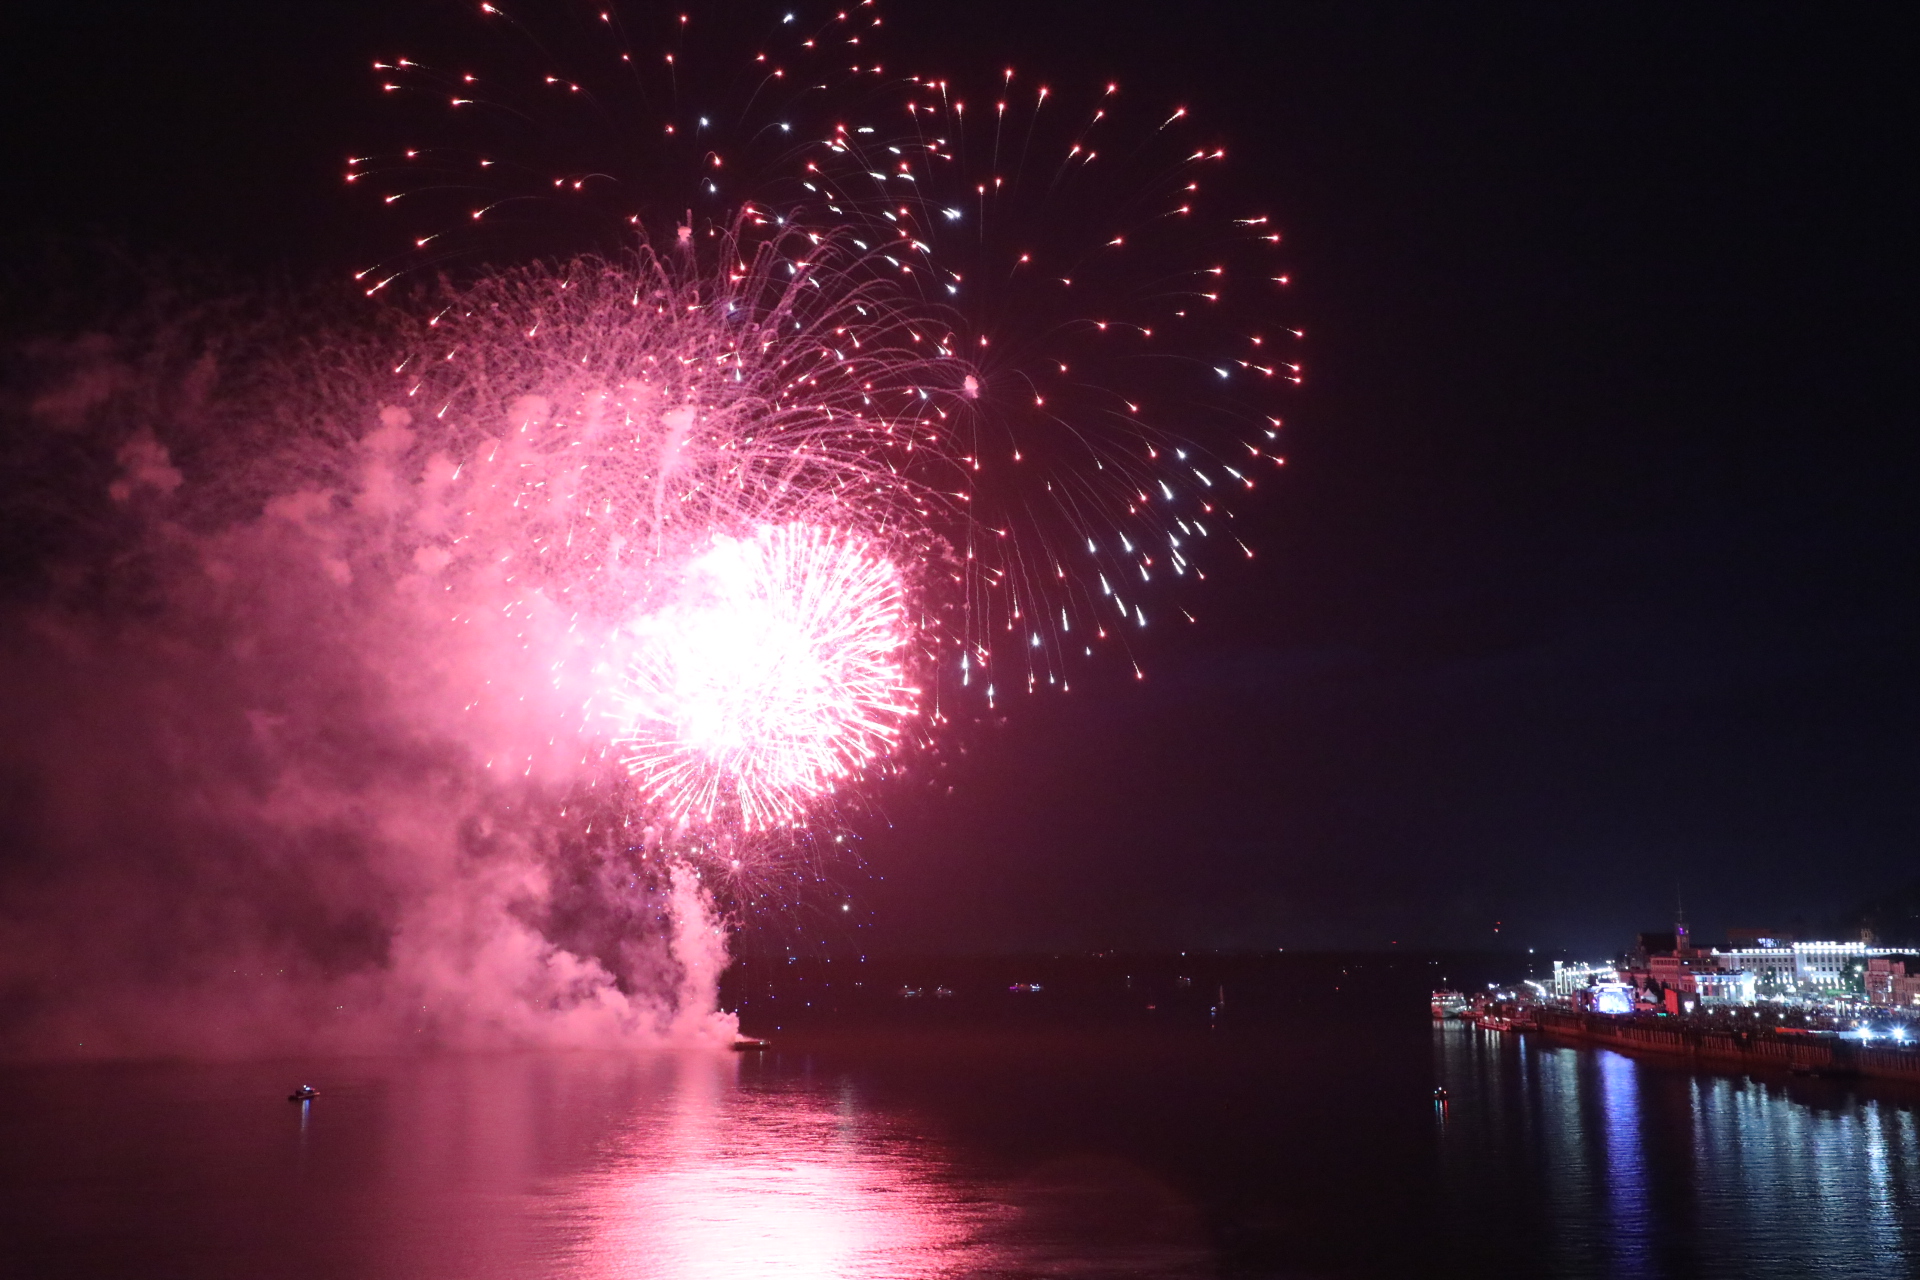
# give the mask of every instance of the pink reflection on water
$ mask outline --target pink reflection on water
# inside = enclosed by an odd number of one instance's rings
[[[1007,1209],[954,1193],[950,1172],[929,1145],[857,1105],[849,1085],[830,1096],[794,1080],[742,1089],[739,1057],[688,1053],[673,1061],[671,1082],[612,1133],[603,1159],[561,1192],[578,1241],[558,1270],[579,1280],[665,1278],[676,1280],[753,1277],[769,1280],[903,1280],[968,1272],[986,1246],[980,1236]]]

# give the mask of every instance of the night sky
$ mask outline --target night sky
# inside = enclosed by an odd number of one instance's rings
[[[1892,7],[1231,5],[894,4],[892,37],[917,67],[1094,71],[1193,103],[1230,141],[1235,183],[1267,201],[1288,235],[1309,378],[1288,412],[1288,468],[1240,517],[1257,560],[1222,566],[1187,602],[1200,622],[1156,625],[1143,647],[1144,683],[1121,667],[1064,695],[1012,699],[959,731],[940,777],[882,791],[848,886],[873,948],[1496,945],[1610,954],[1684,902],[1697,931],[1822,919],[1920,876],[1920,699],[1916,699],[1915,326],[1914,34]],[[341,190],[340,163],[381,120],[366,62],[468,29],[452,5],[382,3],[125,5],[70,1],[0,18],[5,244],[10,261],[31,261],[57,232],[295,278],[341,274],[384,244],[377,216]]]

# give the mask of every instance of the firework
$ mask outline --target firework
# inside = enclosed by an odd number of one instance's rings
[[[1255,486],[1255,468],[1280,464],[1277,392],[1302,380],[1299,359],[1286,350],[1301,334],[1275,320],[1288,278],[1278,256],[1281,237],[1266,215],[1242,209],[1221,193],[1225,149],[1202,132],[1185,106],[1132,103],[1112,81],[1072,94],[1005,71],[975,96],[948,79],[910,78],[903,88],[905,123],[881,134],[843,129],[809,175],[828,211],[877,229],[940,325],[934,336],[970,362],[966,393],[948,430],[951,451],[967,469],[971,517],[964,554],[978,566],[967,603],[976,636],[962,657],[972,667],[997,658],[1029,687],[1068,683],[1072,657],[1088,657],[1114,630],[1146,626],[1154,581],[1204,576],[1201,549],[1213,538],[1251,554],[1231,533],[1232,496]]]
[[[722,537],[689,565],[676,602],[643,615],[631,624],[632,656],[624,665],[618,696],[621,761],[672,820],[710,823],[727,808],[736,808],[745,831],[797,823],[819,796],[887,753],[917,709],[918,691],[906,676],[907,619],[900,571],[884,557],[846,534],[800,525],[763,526],[747,538]]]
[[[1226,198],[1221,147],[1187,113],[1100,85],[1059,88],[997,70],[982,92],[885,69],[873,5],[753,24],[715,6],[625,19],[553,0],[475,1],[471,19],[490,30],[449,60],[382,59],[377,83],[419,135],[353,158],[344,177],[406,229],[401,248],[342,303],[164,305],[114,339],[34,344],[47,385],[13,401],[51,510],[70,503],[45,626],[26,627],[17,685],[58,713],[22,721],[20,756],[70,802],[46,854],[126,849],[142,876],[116,863],[17,953],[40,956],[98,932],[101,900],[127,899],[128,971],[151,972],[142,921],[191,920],[218,972],[322,973],[294,1026],[338,1025],[375,997],[387,1045],[426,1036],[625,1044],[636,1033],[709,1038],[721,910],[781,922],[814,899],[870,783],[942,748],[940,730],[1013,689],[1067,688],[1093,660],[1124,671],[1130,639],[1233,544],[1230,503],[1275,457],[1276,395],[1300,375],[1277,309],[1286,273],[1264,214]],[[132,1006],[177,1026],[172,971]],[[258,1002],[250,987],[206,1000],[214,1022]],[[88,799],[119,793],[136,823]]]
[[[498,261],[623,248],[636,232],[662,244],[761,218],[800,195],[804,162],[851,109],[858,115],[881,88],[882,67],[867,54],[880,21],[872,0],[828,10],[797,3],[750,14],[709,4],[628,14],[614,6],[583,9],[537,0],[522,4],[477,3],[474,27],[457,60],[385,57],[372,65],[380,91],[426,116],[426,135],[347,160],[346,182],[377,193],[385,210],[409,230],[405,252],[361,274],[365,286],[375,292],[420,266],[485,257]]]
[[[791,231],[780,237],[714,237],[725,271],[676,250],[518,267],[433,291],[430,306],[399,308],[379,338],[389,366],[361,371],[365,398],[387,402],[380,432],[318,450],[317,468],[371,518],[352,527],[375,555],[444,607],[447,626],[478,637],[522,674],[492,673],[464,704],[475,723],[504,718],[529,737],[529,689],[564,722],[578,764],[621,763],[636,782],[633,814],[649,827],[746,835],[800,824],[840,783],[886,759],[914,723],[922,699],[912,677],[939,641],[922,625],[956,571],[939,531],[953,523],[954,497],[926,482],[934,422],[963,375],[955,361],[897,345],[895,300],[844,237]],[[338,380],[332,368],[300,371],[301,382]],[[364,572],[343,558],[342,579]]]
[[[782,12],[762,29],[682,14],[643,38],[612,9],[564,31],[485,3],[507,51],[481,71],[449,71],[404,58],[378,64],[383,91],[437,104],[447,140],[350,163],[347,180],[379,191],[420,229],[406,258],[365,274],[371,293],[444,255],[499,253],[509,227],[563,240],[595,226],[641,246],[626,259],[489,270],[432,303],[432,317],[393,372],[488,484],[497,551],[585,631],[584,723],[613,725],[608,751],[627,766],[654,817],[747,833],[797,823],[837,787],[888,758],[941,687],[1070,686],[1072,665],[1145,625],[1168,580],[1202,576],[1209,541],[1252,554],[1232,533],[1230,499],[1279,458],[1275,392],[1302,376],[1284,348],[1300,334],[1273,318],[1287,279],[1270,219],[1227,202],[1215,178],[1226,156],[1182,107],[1132,103],[1111,83],[1071,96],[1005,72],[972,100],[945,78],[887,76],[874,44],[881,21],[867,2],[817,21]],[[915,664],[925,664],[930,699],[908,692]]]
[[[436,295],[386,384],[435,428],[422,442],[485,470],[492,508],[488,524],[551,593],[607,617],[623,616],[645,597],[659,569],[671,572],[718,533],[742,534],[764,523],[802,521],[909,543],[943,520],[944,497],[914,477],[913,459],[933,442],[930,407],[961,374],[935,357],[894,344],[891,302],[859,269],[860,254],[839,238],[795,233],[755,248],[728,236],[716,240],[723,271],[642,249],[621,260],[590,258],[500,271]]]

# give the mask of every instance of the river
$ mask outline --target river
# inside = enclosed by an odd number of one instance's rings
[[[1706,1074],[1601,1050],[1431,1023],[1416,999],[1333,1004],[1249,1026],[1170,1023],[810,1028],[762,1052],[543,1052],[227,1063],[61,1063],[0,1067],[0,1268],[7,1276],[416,1280],[1004,1277],[1882,1277],[1920,1275],[1920,1098],[1870,1086]],[[322,1091],[311,1104],[289,1103],[288,1089],[309,1080]]]

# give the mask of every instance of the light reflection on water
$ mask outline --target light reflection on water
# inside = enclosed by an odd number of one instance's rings
[[[1048,1038],[989,1033],[854,1039],[753,1055],[544,1053],[395,1060],[0,1068],[0,1276],[316,1280],[886,1280],[1080,1278],[1640,1277],[1724,1280],[1920,1276],[1920,1099],[1812,1080],[1757,1081],[1453,1026],[1430,1031],[1418,1009],[1365,1023],[1295,1024],[1245,1036],[1102,1031]],[[322,1094],[306,1107],[287,1104],[288,1088],[310,1078]],[[1436,1082],[1449,1089],[1444,1110],[1428,1099]]]
[[[563,1243],[552,1258],[552,1274],[572,1280],[703,1280],[752,1276],[775,1280],[920,1280],[933,1277],[1124,1276],[1175,1280],[1216,1274],[1199,1217],[1133,1162],[1084,1158],[1042,1161],[1014,1171],[964,1148],[948,1126],[923,1110],[883,1105],[847,1076],[779,1061],[689,1055],[670,1060],[654,1090],[617,1125],[591,1167],[551,1187]]]
[[[846,1062],[818,1071],[809,1057],[692,1053],[563,1053],[271,1064],[138,1064],[0,1070],[0,1276],[460,1280],[930,1280],[934,1277],[1136,1276],[1175,1280],[1215,1274],[1199,1216],[1134,1161],[1091,1158],[1005,1160],[970,1145],[938,1111],[943,1099],[914,1069],[882,1068],[928,1106],[879,1101]],[[322,1094],[310,1104],[288,1105],[286,1080],[317,1080]]]
[[[904,1279],[973,1270],[990,1260],[980,1234],[995,1216],[994,1207],[975,1196],[957,1196],[937,1150],[861,1109],[848,1082],[830,1091],[739,1088],[739,1060],[689,1055],[673,1063],[671,1087],[621,1125],[610,1141],[604,1162],[565,1188],[562,1214],[582,1236],[562,1268],[568,1276],[697,1279],[756,1276],[773,1280]]]
[[[1456,1216],[1495,1214],[1513,1254],[1534,1259],[1537,1274],[1573,1277],[1839,1277],[1896,1280],[1920,1275],[1920,1125],[1912,1092],[1785,1077],[1766,1079],[1692,1072],[1674,1063],[1491,1033],[1453,1024],[1434,1028],[1436,1067],[1451,1096],[1440,1137],[1448,1203]]]

